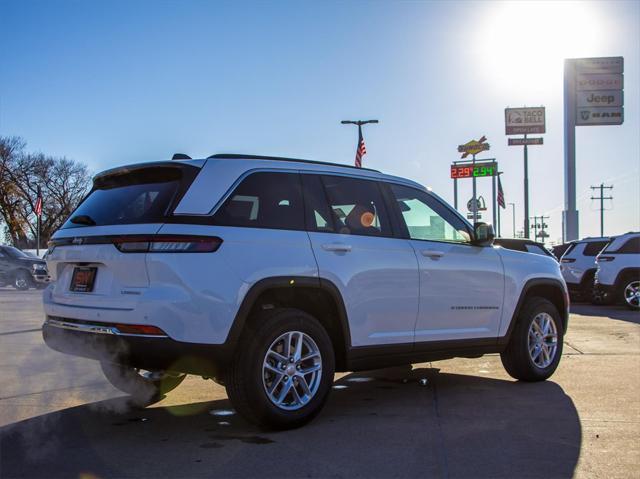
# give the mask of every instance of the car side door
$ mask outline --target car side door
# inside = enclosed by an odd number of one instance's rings
[[[504,285],[504,271],[500,257],[493,247],[473,245],[471,241],[472,232],[468,224],[438,198],[428,192],[404,185],[389,184],[398,215],[406,229],[405,233],[418,258],[420,273],[420,297],[419,312],[415,330],[416,345],[422,342],[450,340],[459,340],[497,337],[503,305]]]
[[[376,180],[327,174],[320,175],[301,172],[305,202],[306,224],[321,279],[332,283],[339,291],[344,303],[349,325],[351,346],[356,347],[390,345],[404,345],[410,350],[413,345],[414,328],[418,310],[419,291],[418,266],[414,251],[407,240],[395,238],[389,211],[380,186]]]

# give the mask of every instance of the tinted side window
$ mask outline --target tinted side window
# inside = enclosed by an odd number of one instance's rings
[[[436,199],[424,192],[413,188],[392,184],[391,188],[408,230],[411,239],[453,242],[470,242],[470,235],[466,225],[462,220],[450,211]]]
[[[336,233],[372,236],[392,236],[392,230],[379,185],[374,181],[335,176],[321,176],[330,208],[330,212]]]
[[[277,229],[304,230],[303,202],[299,175],[294,173],[277,173],[264,172],[249,174],[237,187],[215,214],[213,218],[215,225]]]
[[[605,241],[599,241],[595,242],[590,242],[586,243],[583,253],[586,256],[597,256],[600,251],[606,246],[607,242]]]
[[[631,238],[616,252],[619,253],[636,254],[640,254],[640,236],[635,238]]]

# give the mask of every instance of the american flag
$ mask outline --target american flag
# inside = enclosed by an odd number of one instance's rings
[[[501,183],[499,175],[498,178],[498,188],[497,201],[498,205],[504,209],[506,208],[503,189]]]
[[[38,186],[37,193],[37,197],[34,209],[35,214],[39,217],[42,215],[43,201],[40,186]]]
[[[359,138],[357,148],[355,159],[355,166],[361,169],[362,165],[362,157],[366,154],[366,150],[365,143],[363,138],[361,126],[358,125],[359,134]]]

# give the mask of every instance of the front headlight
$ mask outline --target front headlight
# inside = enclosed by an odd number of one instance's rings
[[[40,270],[47,271],[47,269],[46,264],[34,264],[32,265],[32,269],[35,273],[35,271]]]

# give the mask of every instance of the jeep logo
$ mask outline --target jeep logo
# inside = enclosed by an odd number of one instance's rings
[[[586,101],[589,103],[601,104],[600,103],[608,105],[614,103],[615,101],[615,96],[613,95],[598,95],[592,92],[591,96],[587,97]]]
[[[73,238],[72,243],[74,245],[79,245],[83,244],[84,241],[83,238],[79,237],[75,237],[77,238]]]

